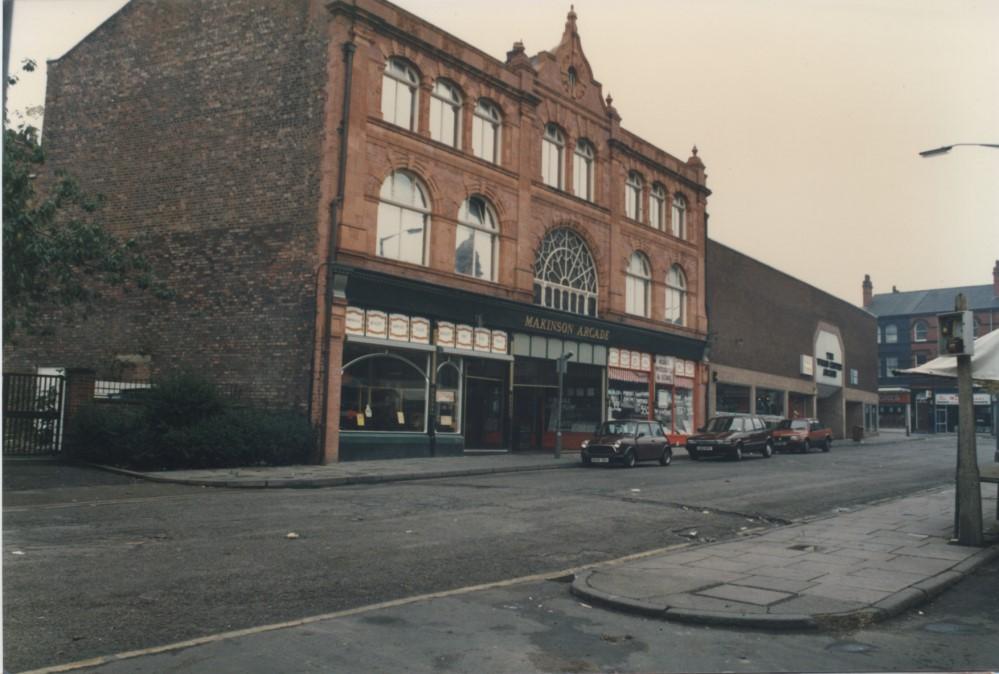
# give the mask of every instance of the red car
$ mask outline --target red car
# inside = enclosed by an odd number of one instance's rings
[[[807,452],[813,447],[819,447],[824,452],[829,452],[832,445],[831,429],[823,425],[818,419],[812,418],[808,419],[784,419],[771,433],[775,449],[779,451],[788,451]]]

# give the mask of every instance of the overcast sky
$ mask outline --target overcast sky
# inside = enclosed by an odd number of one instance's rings
[[[580,0],[574,4],[584,51],[605,94],[611,92],[625,127],[683,160],[696,143],[708,172],[711,237],[851,302],[860,303],[862,275],[871,274],[876,292],[987,284],[999,252],[999,149],[957,148],[948,155],[922,160],[918,151],[959,142],[999,143],[999,3],[991,0]],[[558,45],[570,4],[545,0],[400,0],[396,3],[501,60],[516,39],[524,40],[529,54]],[[16,0],[11,61],[56,59],[122,5],[124,0]],[[9,110],[20,111],[44,101],[44,68],[9,90]]]

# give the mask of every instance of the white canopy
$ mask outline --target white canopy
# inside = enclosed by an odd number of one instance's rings
[[[984,382],[999,382],[999,330],[995,330],[975,340],[972,361],[972,376],[974,380]],[[957,378],[957,356],[940,356],[917,367],[897,371],[906,374],[917,374]]]

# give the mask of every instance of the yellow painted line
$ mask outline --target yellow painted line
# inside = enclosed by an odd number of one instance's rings
[[[606,561],[596,562],[559,571],[536,574],[449,590],[413,596],[295,620],[215,634],[160,646],[130,651],[22,672],[22,674],[52,674],[108,664],[134,658],[190,648],[236,638],[289,628],[302,626],[318,622],[352,616],[378,610],[398,607],[420,602],[561,577],[600,566],[612,566],[688,547],[693,543],[681,543],[675,545],[625,556]]]

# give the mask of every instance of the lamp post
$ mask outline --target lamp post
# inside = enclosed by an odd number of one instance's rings
[[[554,458],[558,459],[561,455],[562,443],[562,418],[563,396],[563,382],[568,360],[573,357],[574,352],[569,352],[564,354],[557,359],[558,385],[558,398],[556,416],[556,441],[554,453]]]

